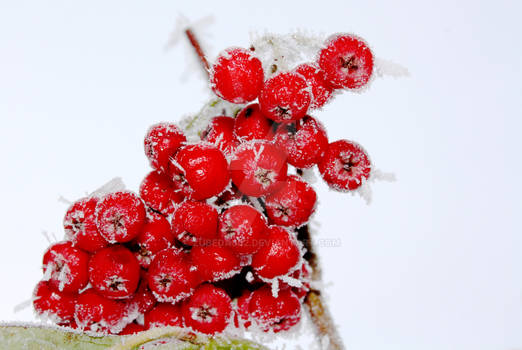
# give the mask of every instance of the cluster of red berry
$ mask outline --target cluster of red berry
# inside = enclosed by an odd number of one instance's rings
[[[309,289],[311,270],[303,256],[306,252],[296,233],[309,219],[315,209],[316,194],[312,187],[298,175],[288,175],[288,164],[300,169],[317,165],[324,180],[337,190],[355,190],[369,177],[371,166],[366,153],[355,143],[344,140],[329,143],[325,129],[308,111],[323,106],[336,89],[356,89],[366,85],[374,68],[372,53],[363,41],[351,35],[338,35],[329,39],[320,53],[317,63],[302,64],[293,71],[280,73],[266,80],[261,62],[255,55],[255,49],[231,48],[220,54],[210,73],[212,89],[222,98],[236,104],[245,104],[258,98],[259,102],[244,107],[237,116],[215,116],[197,143],[188,143],[185,134],[174,124],[163,123],[152,126],[145,137],[145,152],[154,170],[144,178],[138,194],[122,191],[80,199],[69,208],[63,221],[67,240],[53,244],[45,253],[43,260],[44,279],[35,288],[34,310],[61,325],[86,330],[117,334],[128,334],[158,326],[184,326],[210,335],[222,331],[230,324],[246,327],[256,326],[266,331],[287,330],[299,321],[303,301]]]

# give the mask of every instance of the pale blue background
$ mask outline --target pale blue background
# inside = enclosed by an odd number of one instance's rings
[[[1,257],[0,320],[31,320],[30,309],[14,315],[13,307],[30,296],[33,286],[40,277],[40,260],[47,243],[40,232],[43,228],[61,235],[61,220],[66,206],[56,201],[60,194],[73,200],[119,174],[133,190],[148,170],[141,140],[148,125],[161,120],[174,120],[198,109],[207,97],[205,83],[195,74],[183,82],[179,81],[187,65],[184,50],[180,47],[166,53],[162,50],[180,12],[193,19],[213,14],[217,21],[211,28],[210,57],[229,45],[247,45],[249,29],[285,32],[298,27],[320,32],[352,31],[369,40],[378,56],[406,64],[413,76],[407,80],[379,79],[365,95],[343,95],[319,115],[333,140],[346,137],[364,144],[378,168],[395,172],[399,180],[396,184],[380,183],[374,186],[374,203],[367,207],[361,198],[330,192],[321,183],[317,186],[322,204],[316,218],[322,222],[321,238],[341,239],[342,247],[321,249],[326,280],[336,283],[328,289],[333,312],[350,350],[505,350],[522,348],[522,235],[521,214],[522,48],[519,1],[291,1],[212,1],[188,3],[176,1],[1,1],[0,6],[0,181]]]

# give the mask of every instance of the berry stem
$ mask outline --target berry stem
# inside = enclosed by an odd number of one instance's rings
[[[198,40],[191,28],[185,28],[185,33],[190,43],[194,49],[207,75],[209,75],[210,67],[207,59],[205,54],[204,53]]]

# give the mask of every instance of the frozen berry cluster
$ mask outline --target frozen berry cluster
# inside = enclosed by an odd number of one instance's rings
[[[331,37],[319,53],[317,62],[301,64],[293,70],[276,74],[266,80],[262,65],[252,49],[230,48],[218,57],[210,73],[211,88],[224,100],[245,106],[235,116],[217,115],[210,121],[199,142],[191,143],[181,129],[172,123],[159,123],[149,128],[144,141],[145,153],[153,170],[144,178],[138,193],[122,191],[82,198],[71,205],[64,218],[65,240],[51,245],[43,256],[43,277],[34,291],[34,307],[37,313],[61,325],[88,331],[115,334],[131,334],[154,327],[179,326],[209,334],[221,332],[230,326],[261,329],[276,332],[289,329],[300,321],[302,305],[310,288],[311,268],[305,258],[307,250],[298,237],[315,210],[317,196],[310,184],[298,175],[301,169],[317,166],[322,177],[332,188],[345,191],[358,189],[369,176],[371,165],[365,151],[356,143],[345,140],[329,142],[325,128],[309,112],[327,103],[336,89],[359,89],[369,82],[373,68],[373,56],[367,45],[357,37],[343,34]],[[296,175],[289,174],[289,165],[299,170]]]

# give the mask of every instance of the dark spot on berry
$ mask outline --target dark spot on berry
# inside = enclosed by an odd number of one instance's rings
[[[158,282],[161,286],[165,288],[169,286],[171,284],[172,280],[173,279],[168,276],[165,276],[158,280]]]
[[[245,112],[245,118],[247,118],[251,116],[253,112],[253,109],[251,108],[247,108]]]
[[[289,108],[278,106],[276,108],[277,113],[283,117],[284,117],[289,115]]]
[[[215,310],[208,306],[202,306],[198,309],[197,316],[198,318],[203,320],[212,319],[215,315]]]
[[[346,68],[350,71],[348,72],[352,72],[358,69],[359,67],[355,56],[352,56],[346,59],[343,57],[339,57],[341,65],[344,68]]]

